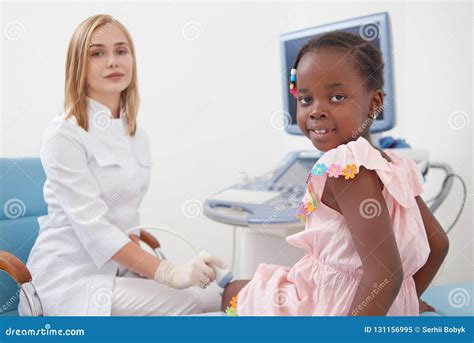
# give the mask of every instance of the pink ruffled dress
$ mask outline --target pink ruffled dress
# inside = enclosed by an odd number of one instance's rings
[[[386,153],[391,159],[390,163],[365,139],[361,137],[324,153],[310,173],[307,183],[308,187],[297,214],[306,221],[305,230],[287,237],[287,242],[306,251],[306,255],[292,267],[267,264],[260,264],[252,279],[238,294],[237,312],[239,316],[269,316],[278,315],[291,316],[295,315],[308,316],[348,316],[362,273],[362,264],[351,237],[348,226],[343,215],[322,203],[321,198],[327,177],[343,177],[349,180],[358,173],[360,166],[375,171],[384,185],[382,193],[389,211],[404,271],[404,279],[400,290],[387,315],[398,316],[419,316],[419,305],[413,275],[426,263],[430,250],[421,215],[414,197],[423,193],[422,176],[414,162],[387,149]],[[376,215],[376,205],[367,204],[367,215]],[[374,293],[383,288],[384,284],[374,285]]]

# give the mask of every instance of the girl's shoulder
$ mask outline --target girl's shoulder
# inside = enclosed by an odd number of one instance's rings
[[[321,176],[326,175],[331,178],[337,178],[341,177],[347,180],[352,179],[359,173],[361,165],[367,169],[372,170],[391,171],[392,157],[382,151],[375,148],[363,137],[360,137],[356,140],[343,144],[324,153],[320,158],[311,171],[311,175]]]
[[[359,137],[358,139],[339,146],[326,152],[318,161],[311,171],[311,176],[328,175],[323,179],[332,178],[342,178],[346,180],[352,179],[358,175],[361,167],[370,170],[375,171],[378,177],[391,196],[401,205],[405,207],[410,207],[416,204],[414,198],[423,192],[423,177],[415,162],[409,158],[400,155],[393,150],[389,149],[382,151],[375,148],[364,137]]]
[[[356,140],[339,146],[324,153],[311,170],[307,179],[307,191],[298,212],[298,217],[303,217],[309,212],[313,212],[306,209],[315,209],[317,203],[321,200],[327,181],[341,189],[348,195],[347,189],[354,190],[358,187],[348,187],[357,176],[358,185],[373,184],[375,176],[383,185],[383,192],[392,197],[399,205],[408,208],[416,205],[415,197],[423,193],[423,178],[415,163],[410,159],[402,156],[391,150],[381,151],[375,148],[362,136]],[[360,174],[361,167],[373,172]],[[358,192],[363,193],[368,190],[363,187]]]

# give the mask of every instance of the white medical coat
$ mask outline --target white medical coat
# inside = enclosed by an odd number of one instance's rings
[[[48,215],[37,218],[40,225],[39,235],[31,251],[27,264],[42,304],[45,315],[109,316],[111,311],[113,284],[119,265],[110,258],[130,241],[124,231],[140,223],[138,208],[149,186],[151,164],[149,136],[138,126],[134,138],[126,134],[127,124],[125,115],[122,111],[119,118],[112,118],[110,110],[103,104],[88,98],[89,132],[77,126],[75,119],[65,120],[65,113],[55,118],[45,131],[40,156],[47,178],[44,187],[44,197],[48,207]]]

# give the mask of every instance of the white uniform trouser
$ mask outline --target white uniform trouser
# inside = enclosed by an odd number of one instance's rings
[[[142,278],[135,274],[129,272],[122,277],[116,276],[113,291],[113,299],[111,313],[112,316],[166,316],[189,315],[220,311],[222,295],[221,297],[222,289],[214,282],[204,289],[197,287],[192,287],[185,289],[175,289],[159,283],[153,280]]]

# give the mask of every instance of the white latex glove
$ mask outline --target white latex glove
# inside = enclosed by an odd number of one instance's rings
[[[222,269],[225,269],[226,267],[225,263],[223,261],[216,257],[204,251],[200,251],[199,255],[197,256],[199,257],[208,265],[212,267],[212,265],[214,265]]]
[[[197,286],[204,288],[216,279],[215,271],[202,260],[199,256],[195,256],[187,263],[183,265],[175,265],[165,260],[162,259],[154,275],[154,280],[158,282],[177,289],[184,289],[193,286]]]

